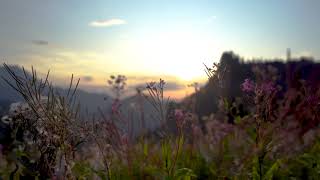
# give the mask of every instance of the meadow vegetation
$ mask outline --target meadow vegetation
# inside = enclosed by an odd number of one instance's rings
[[[319,135],[320,91],[301,79],[294,79],[298,85],[294,87],[284,86],[278,83],[278,70],[271,66],[253,68],[254,76],[246,78],[237,88],[241,90],[242,96],[233,100],[225,96],[224,90],[230,69],[222,63],[205,68],[210,82],[216,85],[218,110],[207,116],[199,116],[196,105],[198,95],[190,96],[188,101],[174,102],[165,95],[166,82],[161,79],[157,82],[147,83],[145,88],[136,90],[139,96],[145,98],[154,111],[152,118],[143,116],[143,109],[135,108],[140,114],[141,130],[138,136],[132,135],[132,124],[130,116],[122,111],[121,98],[126,87],[126,77],[122,75],[109,77],[108,85],[114,93],[112,106],[108,110],[100,109],[97,116],[82,116],[79,112],[80,107],[77,103],[76,92],[79,82],[72,77],[67,95],[62,95],[55,91],[49,80],[49,72],[45,79],[40,79],[35,70],[31,70],[31,76],[19,76],[6,65],[4,65],[14,81],[4,80],[24,98],[25,102],[19,104],[1,119],[1,127],[7,130],[1,138],[0,151],[0,179],[156,179],[172,180],[177,179],[288,179],[320,179],[320,142]],[[160,127],[153,131],[144,128],[145,121],[159,121]],[[196,93],[206,90],[194,83]]]

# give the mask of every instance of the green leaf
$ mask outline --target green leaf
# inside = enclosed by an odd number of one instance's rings
[[[182,134],[180,138],[178,138],[177,143],[179,143],[180,149],[178,153],[178,155],[181,151],[183,147],[184,141],[184,137]]]
[[[175,171],[174,179],[191,179],[191,177],[196,177],[196,176],[192,170],[187,168],[182,168]]]
[[[144,156],[148,156],[148,144],[147,143],[143,143],[143,152]]]
[[[228,98],[224,98],[223,100],[224,102],[224,106],[227,111],[229,108],[229,103],[227,99]]]
[[[251,138],[254,142],[255,141],[257,136],[257,134],[255,128],[251,127],[249,128],[246,129],[246,130],[248,134]]]
[[[94,171],[97,176],[98,176],[103,180],[107,180],[107,178],[106,173],[102,170],[98,170],[100,171]]]
[[[170,144],[166,139],[162,144],[162,154],[164,166],[167,169],[169,169],[171,165],[171,159],[170,157],[171,153],[171,149]]]
[[[241,122],[241,117],[240,116],[236,116],[235,118],[235,122],[236,124],[240,124]]]
[[[15,154],[17,158],[24,157],[28,157],[28,156],[24,151],[18,150],[17,150]]]
[[[85,163],[79,162],[77,163],[73,166],[72,171],[78,178],[79,179],[92,177],[93,173],[92,175],[93,171],[91,167],[90,167],[89,163]]]
[[[266,180],[272,180],[275,172],[280,168],[281,160],[277,160],[269,169],[265,175],[263,179]]]
[[[253,159],[252,172],[252,179],[255,180],[260,180],[259,171],[259,161],[257,156],[256,155]]]

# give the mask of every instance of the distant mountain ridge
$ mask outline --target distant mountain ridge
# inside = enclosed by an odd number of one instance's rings
[[[240,86],[246,78],[254,79],[253,67],[258,66],[261,68],[266,68],[270,66],[274,67],[278,70],[279,76],[277,83],[284,88],[299,86],[299,83],[295,81],[297,78],[306,80],[306,82],[312,83],[315,88],[319,87],[320,83],[320,63],[308,58],[302,58],[287,62],[279,60],[257,61],[244,61],[232,52],[225,52],[221,57],[220,64],[228,69],[228,70],[224,77],[224,89],[221,91],[213,81],[209,81],[200,91],[185,98],[179,105],[188,106],[192,99],[196,99],[194,107],[191,107],[199,117],[207,116],[218,111],[218,107],[219,93],[222,92],[224,97],[225,97],[232,101],[236,98],[244,96]],[[145,98],[137,95],[134,95],[121,100],[121,111],[132,123],[133,134],[138,134],[143,125],[148,130],[154,130],[158,128],[160,123],[152,116],[156,115],[152,106],[147,102]],[[111,112],[112,97],[107,94],[89,93],[78,88],[77,96],[84,113],[87,109],[90,114],[94,113],[100,116],[99,108],[107,114]],[[3,80],[0,78],[0,117],[8,110],[8,106],[14,102],[23,101],[22,97]],[[11,78],[4,68],[5,67],[0,66],[0,76],[6,79],[11,79]],[[18,74],[23,75],[22,69],[17,66],[10,66]],[[55,88],[62,94],[67,94],[67,89],[59,87]]]
[[[121,111],[126,118],[131,121],[132,130],[134,135],[138,134],[143,126],[149,131],[158,128],[160,123],[156,121],[151,117],[154,112],[153,108],[146,100],[143,96],[134,95],[125,98],[121,100]],[[78,89],[76,93],[77,101],[79,101],[81,109],[81,113],[85,115],[88,111],[89,116],[95,114],[99,117],[102,115],[98,112],[98,108],[103,111],[101,112],[107,114],[111,112],[111,107],[113,98],[107,94],[92,93],[79,89]],[[24,101],[20,94],[7,84],[2,78],[9,80],[9,82],[13,82],[13,80],[3,66],[0,66],[0,77],[2,77],[0,80],[0,118],[7,113],[11,104],[15,102],[19,102]],[[22,77],[24,76],[23,72],[21,68],[17,66],[10,66],[11,69],[18,75]],[[59,87],[54,87],[56,91],[58,91],[60,95],[65,95],[69,92],[67,89]],[[142,118],[145,121],[142,126]]]
[[[83,111],[89,110],[87,111],[90,113],[96,113],[98,108],[98,107],[107,108],[105,107],[110,107],[111,103],[111,99],[109,95],[108,94],[90,93],[80,89],[78,89],[76,93],[77,95],[77,99],[82,106]],[[1,109],[7,109],[7,108],[11,103],[16,102],[23,101],[23,99],[19,93],[17,92],[5,82],[2,78],[9,80],[9,82],[13,82],[13,80],[3,66],[0,66],[0,77],[2,77],[0,80],[0,111],[1,113]],[[17,66],[10,66],[11,69],[18,75],[23,77],[23,72],[21,68]],[[56,86],[55,89],[56,90],[62,95],[67,94],[68,90],[67,89]]]

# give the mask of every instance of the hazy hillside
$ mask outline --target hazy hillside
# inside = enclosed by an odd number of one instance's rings
[[[78,89],[77,92],[77,98],[81,105],[81,108],[84,113],[86,109],[91,113],[96,113],[99,106],[100,107],[105,108],[110,107],[111,102],[111,98],[106,94],[91,93]],[[23,101],[22,97],[12,88],[2,79],[0,79],[0,112],[6,109],[7,109],[8,104],[9,105],[13,102]],[[2,77],[12,82],[13,79],[10,76],[6,71],[2,65],[0,68],[0,77]],[[22,69],[16,66],[11,66],[12,70],[14,70],[19,76],[23,76],[23,72]],[[56,90],[62,95],[67,94],[68,90],[60,87],[55,87]]]
[[[276,84],[278,84],[282,89],[284,91],[289,88],[299,88],[301,85],[301,81],[297,81],[297,79],[303,80],[315,90],[320,84],[320,65],[319,61],[314,61],[313,59],[307,58],[292,59],[289,61],[285,61],[280,59],[260,60],[256,60],[246,61],[242,59],[237,55],[232,52],[225,52],[221,57],[220,62],[222,69],[226,68],[227,70],[223,77],[223,87],[219,87],[216,82],[210,81],[197,93],[185,98],[183,102],[184,105],[190,104],[191,100],[195,98],[196,99],[195,106],[195,110],[200,117],[210,115],[218,110],[218,94],[221,94],[225,98],[232,102],[238,97],[243,97],[244,93],[242,92],[240,87],[246,78],[257,80],[255,72],[257,68],[266,71],[273,70],[277,76]]]
[[[148,103],[144,97],[136,95],[134,95],[121,100],[121,110],[127,119],[129,119],[132,124],[132,129],[134,134],[138,134],[143,126],[148,130],[152,130],[158,128],[159,122],[152,117],[152,114],[154,114],[154,110],[152,106]],[[105,114],[110,113],[112,99],[109,95],[105,94],[92,93],[78,89],[76,93],[77,100],[80,104],[82,114],[84,115],[88,112],[90,116],[94,113],[100,117],[100,112],[98,112],[99,107]],[[0,116],[5,115],[9,109],[10,103],[16,102],[23,101],[22,97],[1,78],[0,89]],[[12,82],[12,79],[3,67],[0,67],[0,76]],[[12,70],[14,70],[18,75],[23,76],[23,72],[22,69],[16,66],[11,66]],[[54,87],[61,95],[66,95],[68,92],[68,90],[60,87]],[[142,119],[144,119],[144,125],[141,124]],[[143,113],[140,111],[142,109]]]

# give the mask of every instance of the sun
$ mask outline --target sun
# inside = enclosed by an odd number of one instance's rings
[[[201,78],[206,76],[204,70],[203,63],[207,63],[213,57],[215,52],[214,50],[215,46],[211,39],[207,37],[202,36],[196,32],[187,32],[182,30],[180,31],[174,32],[155,33],[151,35],[146,35],[141,39],[138,45],[143,60],[145,64],[152,68],[157,72],[175,76],[180,79],[186,81],[190,81]]]

